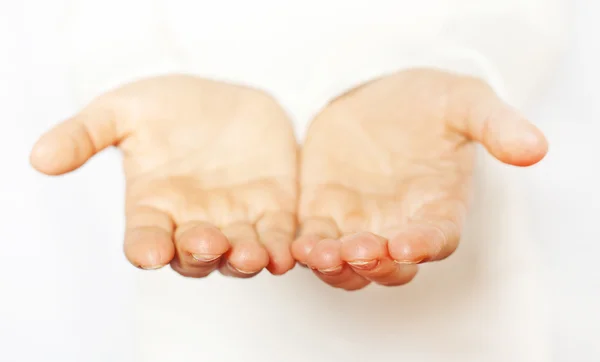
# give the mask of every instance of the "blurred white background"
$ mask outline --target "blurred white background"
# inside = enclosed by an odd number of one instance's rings
[[[40,176],[28,167],[28,151],[40,132],[73,113],[74,107],[64,95],[69,91],[53,32],[60,23],[61,1],[20,1],[0,0],[0,138],[0,244],[0,362],[35,361],[132,361],[126,353],[132,334],[125,322],[128,313],[117,306],[127,300],[128,282],[136,271],[127,264],[121,253],[122,195],[107,195],[107,190],[119,189],[122,184],[117,152],[105,152],[77,173],[58,179]],[[600,255],[600,90],[600,43],[597,38],[600,34],[600,2],[588,0],[574,1],[576,8],[572,46],[544,95],[527,113],[549,136],[552,151],[542,164],[524,172],[529,188],[530,201],[537,211],[535,229],[544,254],[546,278],[551,291],[549,301],[553,311],[552,328],[555,362],[600,362],[600,264],[597,259]],[[55,217],[76,214],[74,219]],[[50,222],[49,211],[56,215]],[[106,178],[96,178],[104,171]]]

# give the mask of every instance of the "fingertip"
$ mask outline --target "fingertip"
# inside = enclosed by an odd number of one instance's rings
[[[339,240],[331,239],[324,239],[319,242],[312,250],[308,258],[308,264],[311,268],[319,270],[321,272],[328,274],[334,274],[342,270],[344,263],[341,257],[341,244]]]
[[[236,243],[232,248],[227,256],[227,263],[238,272],[245,274],[252,274],[257,273],[268,266],[270,259],[267,250],[262,246],[256,243]]]
[[[226,262],[222,265],[229,268],[238,276],[245,276],[257,274],[268,265],[270,260],[268,252],[258,239],[258,236],[252,224],[243,222],[239,222],[223,227],[220,230],[227,239],[231,247],[225,256]]]
[[[467,122],[459,122],[457,129],[461,130],[467,137],[482,144],[492,156],[504,163],[516,166],[530,166],[539,162],[544,158],[548,150],[548,143],[543,133],[533,124],[517,109],[506,103],[495,94],[486,92],[476,94],[470,93],[468,101],[471,105],[467,118]]]
[[[388,252],[392,259],[398,264],[409,266],[432,260],[439,254],[444,245],[444,238],[436,228],[431,227],[424,225],[412,225],[397,233],[390,240],[388,244]]]
[[[133,230],[128,233],[124,247],[124,252],[126,257],[130,263],[137,267],[148,270],[158,269],[169,264],[174,257],[175,253],[175,248],[171,238],[170,234],[162,230]]]
[[[341,240],[342,244],[341,249],[341,255],[343,260],[353,265],[368,265],[369,263],[385,257],[387,253],[385,246],[387,242],[385,239],[374,234],[366,232],[362,232],[343,237]]]
[[[267,270],[274,275],[282,275],[293,269],[296,264],[296,261],[292,255],[292,239],[291,235],[273,230],[270,231],[272,232],[264,231],[260,234],[260,240],[269,255],[269,265],[267,265]]]
[[[161,268],[169,264],[174,256],[174,248],[162,245],[146,246],[137,246],[133,245],[125,248],[125,254],[130,263],[137,267],[147,270],[153,270]]]
[[[210,262],[215,260],[230,250],[231,246],[229,242],[219,229],[211,225],[199,222],[195,222],[187,225],[182,225],[177,228],[175,235],[175,241],[176,247],[181,254],[192,256],[192,258],[200,262]]]
[[[541,131],[531,124],[523,125],[522,130],[512,132],[505,135],[498,135],[498,145],[486,145],[491,154],[502,162],[508,164],[521,167],[525,167],[533,165],[541,161],[547,155],[549,146],[546,138]]]
[[[39,172],[51,176],[60,175],[73,170],[80,165],[75,165],[74,148],[71,142],[67,140],[62,141],[54,137],[50,134],[46,134],[39,139],[34,145],[30,154],[29,161],[32,167]]]
[[[261,242],[269,254],[269,263],[266,268],[272,275],[283,275],[294,267],[296,262],[292,255],[291,248],[292,240],[291,235],[273,230],[269,231],[263,231],[260,235]]]
[[[287,213],[284,217],[276,214],[272,214],[268,217],[263,216],[255,225],[260,242],[269,254],[269,263],[266,268],[272,275],[283,275],[294,267],[296,262],[292,254],[292,243],[296,225],[293,216],[289,217]]]
[[[293,258],[302,264],[307,265],[309,256],[311,252],[317,244],[322,238],[315,236],[310,236],[306,235],[298,237],[292,244],[291,247],[291,251]]]
[[[296,262],[291,256],[287,257],[282,256],[280,257],[271,257],[271,259],[268,266],[267,265],[267,270],[273,275],[283,275],[295,267]]]
[[[49,175],[60,175],[77,169],[95,154],[109,146],[117,144],[121,136],[117,131],[113,112],[104,109],[90,108],[60,123],[42,135],[34,146],[30,155],[30,163],[36,170]]]

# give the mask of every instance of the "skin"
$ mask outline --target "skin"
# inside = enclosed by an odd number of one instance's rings
[[[299,206],[300,236],[292,246],[294,257],[301,263],[310,267],[320,279],[334,287],[349,290],[361,289],[372,282],[388,286],[405,285],[415,277],[419,264],[441,260],[449,256],[457,248],[470,195],[475,145],[480,142],[492,156],[505,163],[518,166],[529,166],[541,160],[547,152],[548,145],[542,133],[517,112],[497,97],[490,87],[480,80],[427,69],[414,69],[376,80],[338,98],[318,115],[308,131],[302,154],[300,176],[301,193]]]
[[[168,265],[184,276],[202,278],[217,270],[225,275],[242,278],[252,277],[266,267],[272,274],[280,275],[293,268],[296,260],[314,270],[316,275],[331,286],[348,290],[358,290],[372,283],[389,286],[404,285],[414,278],[421,263],[443,260],[457,248],[469,197],[475,145],[480,142],[499,161],[519,167],[538,163],[547,153],[547,143],[541,132],[494,94],[490,87],[480,80],[427,69],[412,69],[370,82],[334,100],[313,120],[298,163],[297,148],[290,121],[276,101],[262,91],[186,76],[168,76],[138,81],[100,96],[78,114],[43,135],[31,151],[32,167],[50,176],[72,172],[105,147],[118,146],[123,153],[126,182],[126,213],[125,254],[134,266],[153,270]],[[301,228],[296,238],[298,220]]]
[[[117,146],[123,153],[123,163],[126,180],[126,228],[124,246],[125,255],[132,264],[144,269],[157,269],[169,264],[176,272],[189,277],[204,277],[217,270],[226,275],[243,278],[254,276],[264,268],[275,274],[283,274],[295,265],[289,246],[296,233],[297,177],[297,145],[289,119],[276,101],[262,91],[192,77],[175,75],[149,79],[133,83],[100,96],[78,114],[43,135],[34,147],[30,157],[32,166],[47,175],[60,175],[77,169],[96,153],[110,146]]]

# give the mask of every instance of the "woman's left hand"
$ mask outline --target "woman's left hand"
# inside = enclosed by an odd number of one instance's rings
[[[402,285],[414,279],[420,263],[442,260],[449,256],[457,247],[469,197],[475,142],[481,143],[494,157],[505,163],[518,166],[528,166],[539,162],[547,152],[547,143],[542,133],[513,109],[504,103],[484,81],[429,69],[416,69],[398,73],[364,85],[337,99],[318,115],[310,127],[302,153],[299,215],[302,232],[291,248],[295,258],[315,271],[318,277],[332,286],[349,290],[361,289],[372,282],[389,286]]]

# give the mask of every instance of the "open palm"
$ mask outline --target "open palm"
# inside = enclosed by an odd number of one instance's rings
[[[416,275],[419,263],[440,260],[450,255],[457,247],[469,197],[475,141],[482,143],[490,153],[501,161],[512,165],[527,166],[540,161],[547,152],[547,144],[542,134],[515,111],[501,101],[483,81],[433,70],[415,69],[388,76],[365,85],[335,100],[312,122],[302,153],[299,215],[302,235],[293,243],[293,254],[298,261],[311,267],[320,278],[333,286],[350,290],[359,289],[373,282],[385,285],[400,285],[408,282]]]
[[[203,277],[217,269],[227,275],[246,277],[254,275],[265,267],[275,274],[283,274],[295,265],[289,247],[294,236],[296,223],[296,143],[289,120],[277,103],[267,95],[257,90],[186,76],[166,76],[135,82],[100,96],[73,118],[64,122],[42,136],[32,151],[31,162],[35,168],[49,175],[62,174],[76,169],[96,153],[109,146],[118,145],[124,156],[124,168],[127,182],[125,254],[133,264],[145,269],[156,269],[170,263],[173,269],[186,276]]]

